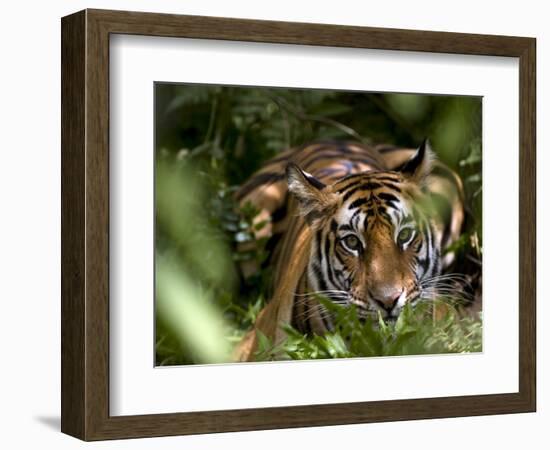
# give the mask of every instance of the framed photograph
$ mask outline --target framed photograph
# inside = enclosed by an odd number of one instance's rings
[[[85,440],[162,436],[536,411],[535,143],[535,38],[530,38],[97,10],[87,10],[62,18],[62,431]]]

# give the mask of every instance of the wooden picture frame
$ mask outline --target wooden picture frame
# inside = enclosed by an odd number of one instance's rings
[[[536,203],[535,55],[536,41],[532,38],[281,22],[99,10],[86,10],[62,18],[62,408],[61,427],[63,432],[85,440],[143,437],[374,422],[525,412],[536,410],[536,224]],[[109,38],[110,34],[127,34],[224,40],[459,54],[519,57],[520,178],[519,229],[519,392],[514,393],[264,408],[254,409],[123,416],[109,416]]]

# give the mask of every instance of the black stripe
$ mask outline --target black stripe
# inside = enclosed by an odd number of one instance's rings
[[[390,193],[381,192],[381,193],[374,194],[380,199],[391,202],[399,202],[399,199],[394,195]]]
[[[348,209],[354,209],[359,207],[367,203],[369,199],[365,198],[358,198],[349,205]]]
[[[309,310],[310,312],[310,307],[309,300],[307,297],[304,303],[304,315],[302,318],[303,323],[305,326],[305,330],[304,330],[307,335],[311,335],[312,333],[312,328],[310,322],[311,318],[309,317],[310,315]]]
[[[400,187],[393,183],[383,181],[379,184],[381,184],[381,186],[391,189],[399,193],[401,193],[402,192]]]
[[[273,261],[274,252],[284,233],[275,233],[268,239],[265,245],[265,251],[267,256],[260,266],[263,268],[268,268]]]
[[[336,173],[344,171],[346,174],[350,172],[351,168],[349,164],[346,165],[346,167],[342,167],[336,168],[333,167],[327,168],[322,169],[314,173],[314,176],[321,178],[322,177],[330,177]]]
[[[354,173],[356,174],[351,174],[345,177],[339,181],[339,184],[342,183],[353,180],[357,178],[360,178],[364,176],[364,173]],[[345,189],[346,189],[350,187],[351,185],[351,183],[346,186],[342,188]],[[358,181],[359,184],[362,181]]]
[[[320,263],[322,263],[323,256],[322,255],[321,248],[322,236],[322,232],[321,230],[317,230],[316,235],[316,246],[317,261]]]
[[[359,210],[355,211],[350,219],[350,223],[355,227],[356,227],[356,223],[355,225],[354,222],[357,216],[362,212],[361,209],[357,209]],[[349,229],[353,231],[354,229],[353,227],[349,227],[351,228]]]
[[[306,174],[304,174],[307,181],[314,187],[319,190],[322,190],[325,186],[326,185],[314,177],[310,175]]]
[[[400,209],[398,205],[395,202],[391,201],[387,201],[383,204],[386,206],[393,208],[395,210],[399,211]]]
[[[325,260],[327,268],[327,272],[328,278],[331,283],[333,287],[338,287],[338,286],[334,278],[332,270],[332,266],[330,262],[330,240],[328,235],[324,237],[325,241],[324,243],[325,253]]]
[[[429,232],[427,229],[427,223],[423,220],[419,225],[419,229],[422,234],[422,243],[425,247],[425,256],[422,258],[418,258],[418,261],[423,270],[423,274],[421,275],[425,278],[430,275],[428,271],[429,270],[431,255],[429,237]]]
[[[432,231],[430,223],[426,221],[425,224],[425,236],[427,240],[428,252],[427,256],[428,264],[429,262],[428,269],[431,276],[432,273],[432,268],[433,254],[432,256],[433,250],[433,242]]]
[[[238,201],[247,195],[256,188],[264,184],[270,184],[279,181],[283,179],[284,175],[277,173],[260,173],[254,177],[241,188],[237,194]]]
[[[373,176],[373,179],[378,182],[382,182],[385,181],[395,183],[400,183],[401,181],[396,175],[396,177],[385,175],[383,176]]]
[[[384,186],[378,183],[366,182],[368,183],[361,184],[346,192],[343,197],[343,202],[347,201],[352,195],[359,191],[372,190],[383,187]],[[342,190],[337,192],[342,193]]]
[[[389,146],[386,146],[376,147],[376,150],[380,153],[385,154],[383,153],[388,153],[400,150],[405,150],[401,147],[387,145]]]
[[[392,222],[391,217],[387,212],[385,207],[383,206],[379,206],[377,209],[378,215],[382,216],[384,218],[391,224]]]
[[[364,177],[364,173],[359,173],[355,174],[349,175],[342,179],[342,180],[337,181],[340,186],[342,183],[349,182],[347,185],[343,186],[339,189],[337,191],[338,193],[342,193],[349,189],[351,189],[363,183],[364,181],[362,178]],[[359,178],[359,181],[354,179]]]
[[[313,271],[319,286],[319,290],[327,290],[327,286],[325,281],[323,275],[322,271],[320,267],[316,262],[314,265],[313,263],[312,269]]]
[[[428,275],[429,261],[430,259],[429,252],[427,252],[428,256],[427,254],[426,258],[420,259],[418,259],[419,265],[422,267],[423,271],[423,277],[425,277]]]
[[[289,194],[287,194],[281,207],[278,208],[273,212],[272,217],[272,222],[276,222],[280,221],[285,218],[286,218],[287,213],[288,195]]]
[[[349,144],[343,143],[339,145],[338,146],[338,151],[340,151],[345,154],[353,154],[355,153],[352,149],[347,146]]]
[[[358,154],[348,155],[344,155],[341,153],[331,152],[313,156],[311,156],[302,163],[305,168],[306,168],[312,165],[316,162],[322,160],[332,160],[342,158],[344,158],[349,161],[360,162],[372,166],[377,169],[379,166],[377,161],[371,158]],[[315,151],[318,152],[319,150]]]
[[[334,273],[338,280],[340,280],[341,277],[343,277],[343,271],[338,269],[334,269]],[[340,262],[341,262],[340,258],[336,251],[335,252],[335,258]]]
[[[358,229],[359,215],[361,212],[361,210],[359,208],[353,215],[351,219],[352,226],[356,229]]]

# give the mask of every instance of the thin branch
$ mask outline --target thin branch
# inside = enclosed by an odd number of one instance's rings
[[[307,114],[297,109],[284,99],[267,94],[271,100],[275,102],[280,108],[292,114],[301,120],[308,121],[313,121],[325,124],[336,128],[348,135],[353,137],[363,143],[368,143],[367,140],[353,129],[335,120],[320,116]]]

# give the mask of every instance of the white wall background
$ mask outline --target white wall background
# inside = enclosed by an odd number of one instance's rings
[[[391,423],[137,440],[92,444],[97,448],[277,448],[313,444],[318,448],[381,446],[390,448],[455,449],[492,447],[505,449],[518,447],[547,448],[550,441],[546,428],[550,422],[550,391],[547,385],[550,361],[549,307],[543,301],[550,293],[543,280],[549,269],[550,241],[543,231],[550,226],[550,213],[543,208],[550,185],[550,179],[542,174],[550,169],[550,155],[542,150],[550,148],[550,133],[545,125],[550,121],[550,89],[546,80],[550,78],[550,32],[545,2],[526,0],[519,2],[464,0],[460,3],[435,1],[360,2],[349,0],[333,2],[282,0],[268,2],[237,0],[155,0],[87,0],[34,2],[4,2],[0,18],[2,64],[0,70],[0,189],[1,209],[0,232],[0,324],[2,367],[0,374],[0,442],[3,448],[26,448],[35,445],[54,449],[81,448],[84,444],[59,432],[60,376],[60,17],[86,7],[312,22],[497,34],[535,36],[538,40],[538,199],[538,279],[538,413],[531,414]]]

